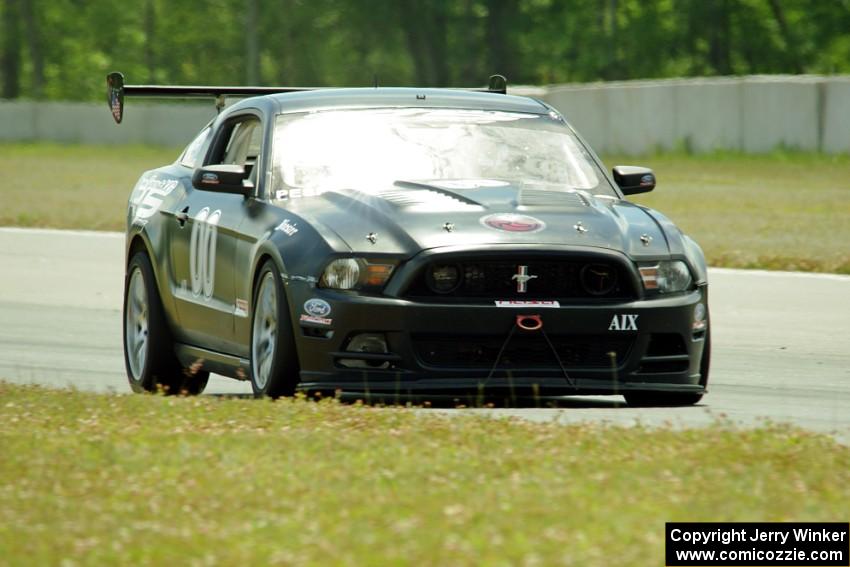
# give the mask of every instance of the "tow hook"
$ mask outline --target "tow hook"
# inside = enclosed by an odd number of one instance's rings
[[[516,326],[525,331],[537,331],[543,328],[543,323],[540,315],[516,315]]]

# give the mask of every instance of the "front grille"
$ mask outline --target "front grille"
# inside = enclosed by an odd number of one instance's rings
[[[535,259],[531,258],[503,259],[470,258],[464,259],[436,259],[422,270],[405,293],[406,297],[422,301],[449,301],[456,299],[468,301],[517,300],[559,300],[592,299],[596,300],[633,299],[636,295],[630,274],[620,263],[606,258],[582,257],[567,259]],[[435,290],[433,284],[428,281],[434,270],[445,266],[452,266],[459,275],[457,287],[442,293]],[[523,273],[529,276],[523,288],[517,278]]]
[[[507,336],[452,336],[414,335],[412,340],[416,354],[423,363],[434,367],[491,369]],[[619,367],[627,359],[635,338],[631,337],[549,335],[548,337],[566,369]],[[514,335],[508,343],[496,368],[544,368],[559,369],[558,362],[545,338],[541,334],[529,335]]]

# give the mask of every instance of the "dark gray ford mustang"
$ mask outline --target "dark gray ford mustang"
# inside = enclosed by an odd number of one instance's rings
[[[710,352],[706,267],[700,247],[659,212],[626,201],[623,196],[653,190],[656,180],[650,169],[616,166],[611,174],[559,112],[539,100],[506,95],[498,76],[484,92],[439,89],[387,88],[307,90],[218,87],[126,87],[119,73],[108,77],[109,103],[117,122],[122,119],[124,95],[242,97],[203,129],[174,163],[145,173],[132,191],[128,204],[124,334],[126,368],[132,389],[201,393],[211,372],[250,381],[256,395],[281,396],[299,390],[400,395],[494,393],[521,395],[622,394],[631,405],[682,405],[698,403],[707,388]]]

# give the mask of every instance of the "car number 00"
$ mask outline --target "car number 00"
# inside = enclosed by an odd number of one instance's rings
[[[209,299],[213,296],[215,270],[217,231],[217,225],[221,216],[221,211],[217,210],[211,213],[209,207],[205,207],[194,216],[190,245],[190,268],[192,291],[193,295],[198,296],[203,293],[205,299]]]

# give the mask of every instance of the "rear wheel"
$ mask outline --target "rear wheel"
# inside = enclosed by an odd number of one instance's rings
[[[703,397],[703,393],[638,392],[637,392],[624,394],[625,399],[629,406],[636,407],[665,407],[688,406],[697,404]],[[700,383],[704,388],[707,387],[709,373],[711,350],[711,343],[710,332],[706,331],[705,343],[700,364],[700,372],[701,374]]]
[[[181,366],[174,353],[172,339],[166,323],[151,263],[146,253],[140,252],[133,256],[128,266],[125,282],[123,328],[125,365],[130,386],[134,392],[155,392],[161,390],[168,394],[184,394],[193,395],[201,393],[207,384],[209,373],[204,371],[189,372]]]
[[[252,316],[251,351],[251,384],[256,397],[268,396],[274,398],[293,394],[299,379],[299,368],[295,346],[293,331],[279,270],[272,261],[267,261],[261,269],[255,285]]]

